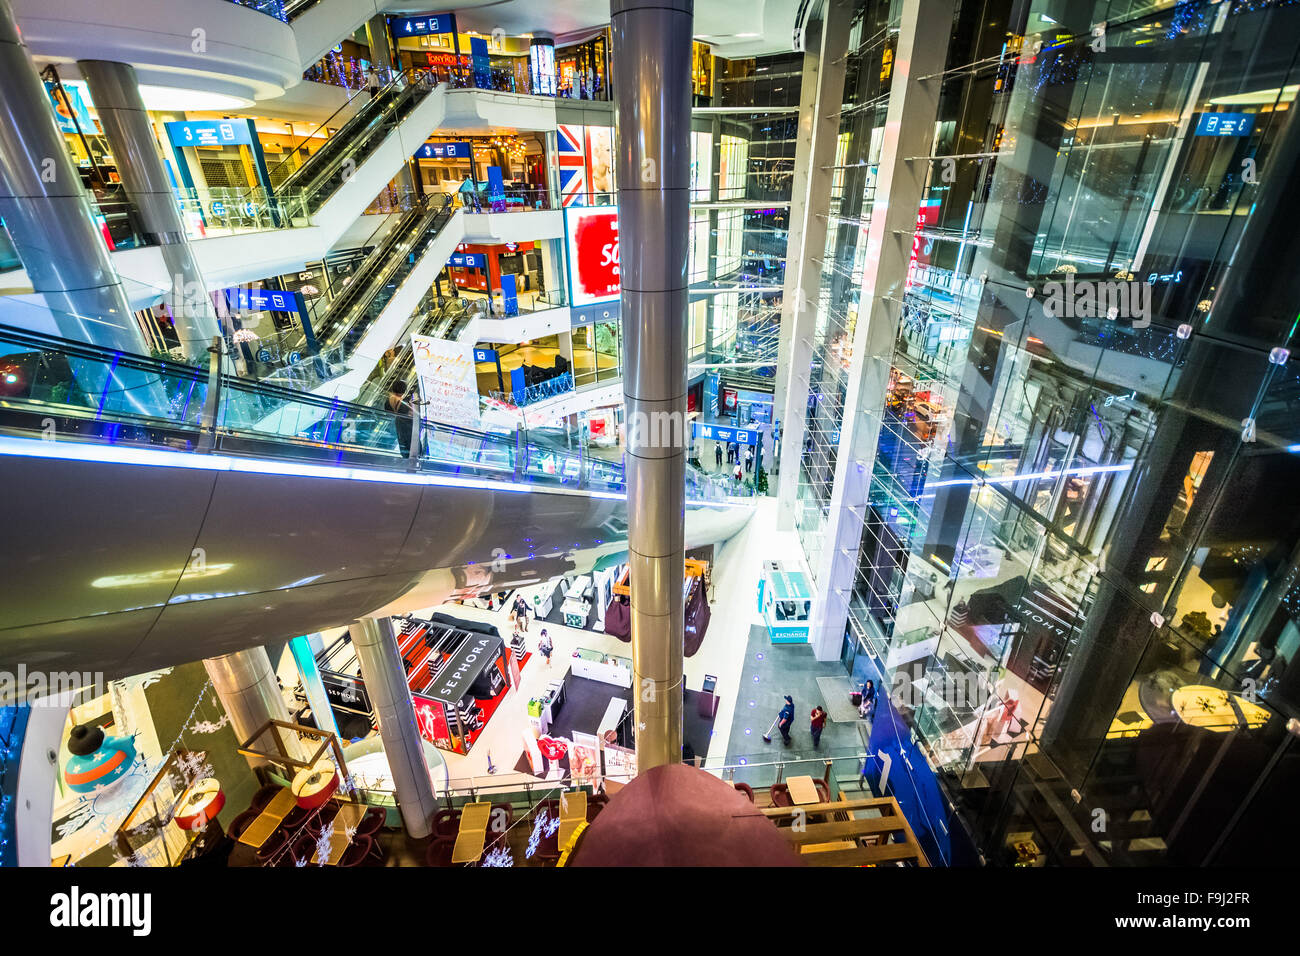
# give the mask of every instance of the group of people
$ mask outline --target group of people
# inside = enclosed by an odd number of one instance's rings
[[[735,466],[731,470],[731,477],[738,482],[743,480],[744,474],[753,472],[754,455],[751,446],[745,446],[742,453],[740,444],[734,443],[726,443],[726,459],[728,466]],[[723,443],[719,442],[715,444],[715,463],[718,471],[722,471],[723,465]]]
[[[795,708],[792,696],[784,695],[785,703],[778,715],[775,725],[781,734],[784,745],[789,746],[792,742],[791,731],[795,718]],[[860,700],[858,704],[859,716],[864,719],[874,720],[877,699],[873,680],[868,679],[864,684],[860,693]],[[820,748],[820,741],[828,715],[825,709],[819,705],[814,707],[810,714],[810,733],[814,748]]]
[[[517,594],[513,603],[510,617],[514,630],[514,636],[517,637],[528,632],[528,615],[532,609],[522,594]],[[554,646],[545,627],[540,632],[540,637],[538,649],[545,659],[549,669]]]

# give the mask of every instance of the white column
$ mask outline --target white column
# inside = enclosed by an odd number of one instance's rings
[[[917,216],[929,163],[914,159],[931,153],[940,86],[937,75],[944,67],[950,33],[935,26],[952,22],[956,0],[904,0],[873,207],[866,240],[859,315],[854,334],[852,360],[836,471],[823,546],[815,568],[819,594],[810,624],[810,641],[818,660],[838,658],[844,635],[876,451],[893,348],[897,333]]]
[[[774,396],[774,413],[781,422],[781,450],[779,467],[777,520],[780,531],[793,529],[806,420],[813,340],[826,235],[843,94],[847,46],[853,11],[853,0],[829,0],[824,22],[811,25],[818,35],[809,37],[817,51],[805,54],[787,249]]]

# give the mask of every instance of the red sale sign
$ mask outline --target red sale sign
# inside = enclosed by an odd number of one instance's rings
[[[565,209],[566,236],[571,274],[571,304],[577,306],[615,299],[620,295],[619,239],[617,207],[591,207],[573,206]]]

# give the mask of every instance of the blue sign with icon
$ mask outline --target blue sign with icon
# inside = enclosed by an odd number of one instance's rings
[[[472,145],[468,142],[442,142],[438,143],[424,143],[414,155],[418,159],[472,159]]]
[[[449,259],[449,263],[452,267],[459,268],[471,268],[482,269],[487,267],[486,258],[486,254],[464,253],[453,253]]]
[[[226,290],[227,299],[234,309],[245,311],[263,311],[297,313],[299,310],[295,293],[278,290],[237,288]]]
[[[218,147],[232,145],[253,145],[252,125],[246,120],[204,120],[202,121],[183,121],[169,122],[165,124],[169,140],[173,146],[184,147]]]
[[[403,36],[420,36],[458,33],[454,13],[389,18],[394,36],[399,38]]]
[[[474,348],[474,360],[477,363],[490,362],[495,362],[499,356],[495,349]]]
[[[722,426],[696,422],[692,424],[694,437],[726,442],[732,442],[743,445],[759,444],[761,437],[761,433],[755,430],[741,429],[728,426]]]
[[[1250,134],[1253,128],[1254,114],[1244,113],[1201,113],[1198,119],[1195,135],[1202,136],[1246,136]]]

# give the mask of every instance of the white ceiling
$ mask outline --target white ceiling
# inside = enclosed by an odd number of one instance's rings
[[[385,3],[387,11],[430,12],[448,10],[456,13],[460,29],[488,33],[498,26],[511,35],[529,33],[556,37],[609,23],[609,0],[456,0],[446,8],[426,2],[413,5],[407,0]],[[695,0],[695,36],[712,46],[716,55],[732,58],[791,50],[794,21],[801,0]]]

